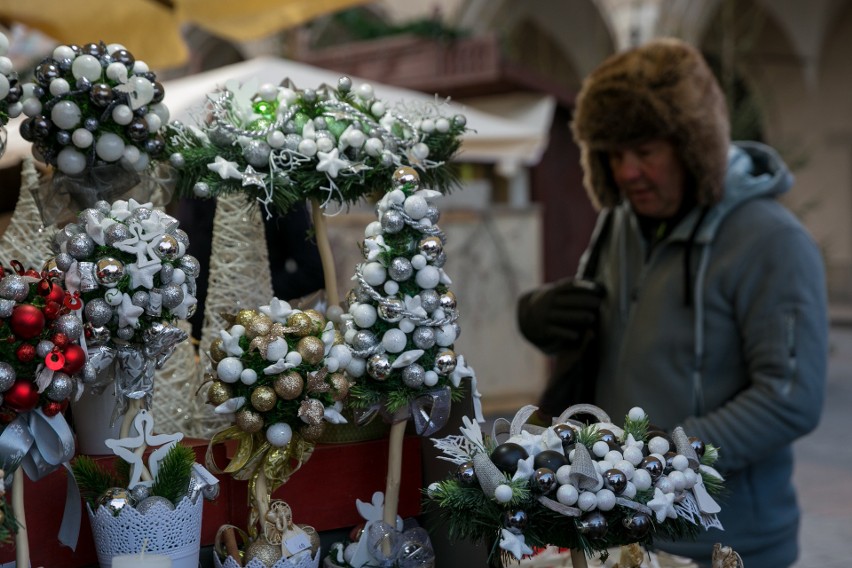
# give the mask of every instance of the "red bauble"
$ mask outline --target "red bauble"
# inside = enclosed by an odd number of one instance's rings
[[[10,324],[13,333],[18,337],[24,339],[29,339],[38,336],[43,330],[45,326],[45,318],[43,312],[38,308],[29,304],[23,304],[15,307],[11,315]]]
[[[17,379],[9,390],[3,393],[4,401],[4,405],[18,412],[26,412],[35,408],[38,403],[39,398],[39,394],[36,387],[32,381],[28,379]]]
[[[42,411],[46,416],[50,417],[54,416],[58,414],[63,411],[62,404],[59,402],[51,401],[43,405]]]
[[[52,338],[52,342],[53,342],[55,346],[61,349],[65,347],[69,344],[69,339],[65,334],[60,332],[55,334]]]
[[[22,343],[16,351],[16,355],[19,361],[25,363],[32,361],[35,357],[36,353],[36,350],[34,346],[28,343]]]
[[[46,298],[48,300],[56,302],[60,304],[64,301],[65,296],[65,292],[63,288],[54,282],[51,286],[50,291]]]
[[[62,305],[49,299],[43,310],[44,316],[49,320],[53,320],[59,316]]]
[[[65,348],[64,353],[65,360],[62,371],[70,375],[73,375],[82,369],[86,361],[86,353],[78,344],[70,344]]]

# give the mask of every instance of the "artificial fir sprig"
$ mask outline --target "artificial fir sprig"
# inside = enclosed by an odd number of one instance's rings
[[[116,472],[111,471],[87,455],[78,455],[71,463],[72,471],[83,499],[94,509],[98,498],[107,490],[114,487],[122,487],[127,485],[130,477],[123,477]],[[116,459],[116,465],[124,461]]]
[[[151,488],[151,495],[163,497],[174,503],[179,502],[181,498],[185,496],[190,482],[192,469],[195,462],[195,453],[190,447],[175,443],[160,462],[156,480]]]

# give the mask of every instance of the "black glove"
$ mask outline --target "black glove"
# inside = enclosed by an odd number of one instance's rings
[[[528,340],[546,352],[552,352],[580,346],[587,332],[596,328],[599,318],[599,309],[606,292],[602,286],[592,281],[575,279],[567,279],[529,293],[521,297],[518,306],[518,320],[521,331]]]

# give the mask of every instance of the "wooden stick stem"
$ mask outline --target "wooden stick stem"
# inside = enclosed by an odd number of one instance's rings
[[[267,513],[269,511],[270,501],[270,497],[267,480],[265,473],[262,467],[260,467],[255,486],[255,498],[257,505],[257,510],[260,527],[260,533],[262,535]]]
[[[571,548],[570,552],[573,568],[587,568],[588,565],[586,557],[583,551],[579,549],[575,549]]]
[[[317,244],[319,251],[324,274],[325,287],[328,306],[337,306],[339,303],[339,296],[337,286],[336,270],[333,255],[329,241],[326,222],[322,207],[318,200],[312,198],[311,203],[312,217]]]
[[[396,519],[398,511],[399,496],[401,481],[403,442],[407,421],[394,422],[391,428],[389,438],[389,452],[383,515],[383,521],[393,527],[396,527]]]
[[[16,556],[16,566],[27,568],[30,566],[30,558],[27,531],[27,522],[25,517],[24,498],[24,478],[25,474],[22,467],[18,469],[14,474],[12,485],[12,507],[16,520],[19,525],[15,538]]]

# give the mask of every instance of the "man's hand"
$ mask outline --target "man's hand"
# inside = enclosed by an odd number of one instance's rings
[[[559,282],[525,296],[519,305],[518,316],[522,332],[533,342],[548,350],[571,348],[581,344],[587,331],[592,330],[598,325],[599,309],[605,295],[605,290],[599,284],[586,280],[571,279]]]

